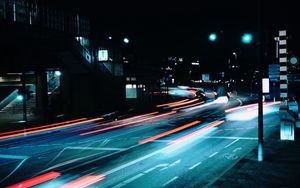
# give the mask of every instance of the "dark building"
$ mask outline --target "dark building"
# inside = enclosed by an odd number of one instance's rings
[[[123,69],[121,59],[117,57],[120,51],[114,51],[113,57],[109,56],[107,60],[99,59],[101,50],[111,49],[105,45],[101,45],[94,41],[91,35],[89,18],[82,15],[78,12],[67,9],[50,1],[20,0],[0,0],[0,33],[3,39],[0,45],[0,89],[5,90],[8,95],[16,91],[24,95],[31,96],[24,100],[29,114],[41,115],[41,117],[62,115],[73,116],[95,114],[116,109],[124,104],[125,95]],[[16,99],[16,95],[11,95],[14,97],[7,98],[7,102],[11,102]],[[15,104],[22,109],[22,105]]]

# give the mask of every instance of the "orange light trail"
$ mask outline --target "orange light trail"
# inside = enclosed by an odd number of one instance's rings
[[[184,136],[177,139],[168,143],[169,144],[177,144],[185,141],[189,139],[195,135],[203,133],[208,130],[221,124],[225,122],[224,120],[220,120],[222,121],[217,121],[206,126],[196,131]]]
[[[96,121],[104,119],[105,118],[96,118],[92,119],[79,122],[77,122],[69,124],[59,126],[46,128],[38,130],[29,131],[25,133],[18,133],[4,136],[0,136],[0,140],[3,139],[12,138],[20,136],[23,136],[24,134],[28,135],[36,133],[43,132],[51,130],[55,130],[57,129],[64,128],[80,124]]]
[[[175,107],[183,105],[192,103],[199,100],[200,99],[195,99],[185,102],[182,103],[169,105],[171,107]]]
[[[149,120],[154,119],[165,116],[170,115],[176,113],[176,111],[171,111],[173,112],[166,113],[152,117],[147,118],[135,121],[122,124],[109,127],[97,130],[87,132],[79,134],[82,136],[91,134],[101,132],[108,130],[114,129],[117,128],[122,127],[133,124],[138,123]]]
[[[190,123],[189,123],[185,125],[179,127],[163,133],[156,135],[146,139],[142,140],[139,141],[139,144],[144,144],[152,141],[166,136],[171,134],[185,129],[200,123],[200,121],[195,121]]]
[[[180,101],[169,103],[162,104],[155,106],[158,107],[169,106],[169,105],[182,103],[187,101],[190,99],[185,99]]]
[[[140,118],[146,116],[158,114],[160,112],[151,112],[153,113],[149,113],[145,114],[132,117],[118,120],[119,121],[113,121],[105,123],[97,124],[94,126],[98,126],[109,125],[117,122],[130,120]]]
[[[191,107],[205,103],[203,102],[197,102],[199,103],[191,104],[186,106],[178,107],[171,110],[173,110],[177,111],[178,110],[186,108]]]
[[[52,171],[52,172],[47,173],[24,181],[7,187],[5,188],[27,188],[32,187],[37,185],[48,181],[56,178],[62,175],[58,172],[56,172]]]
[[[34,130],[47,127],[51,127],[64,124],[75,122],[86,120],[88,118],[82,118],[78,119],[72,120],[56,123],[50,124],[36,127],[28,128],[26,128],[26,131],[30,130]],[[22,132],[25,130],[22,129],[18,130],[12,131],[0,133],[0,135],[5,135],[13,133]]]
[[[77,179],[66,184],[60,187],[61,188],[85,188],[89,186],[98,182],[99,182],[105,178],[105,176],[101,175],[96,176],[94,175],[88,175],[90,176],[85,176]]]

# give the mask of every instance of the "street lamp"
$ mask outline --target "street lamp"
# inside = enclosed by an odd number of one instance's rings
[[[237,60],[237,53],[235,52],[231,53],[235,56],[235,60]]]
[[[127,44],[129,43],[129,39],[128,38],[124,38],[123,41],[126,45]]]
[[[17,98],[18,101],[23,101],[24,97],[23,95],[18,95]]]
[[[242,40],[241,38],[242,42],[242,43],[246,44],[250,44],[251,43],[253,39],[253,35],[249,33],[246,33],[242,35]]]
[[[217,40],[217,36],[216,33],[212,33],[209,35],[209,39],[211,42],[215,42]]]

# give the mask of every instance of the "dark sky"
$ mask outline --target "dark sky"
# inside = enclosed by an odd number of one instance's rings
[[[136,1],[122,1],[112,0],[106,1],[78,0],[74,0],[71,6],[91,16],[92,20],[93,31],[96,37],[100,40],[110,35],[116,40],[120,37],[125,36],[129,37],[132,45],[140,56],[150,60],[154,60],[171,55],[197,57],[206,61],[214,59],[218,53],[224,60],[224,56],[234,50],[239,51],[243,54],[252,53],[250,48],[241,45],[240,41],[240,37],[243,32],[255,32],[257,28],[257,1],[253,0],[211,0],[207,1],[203,0],[193,1],[188,0],[182,1],[155,0],[149,1],[144,0]],[[273,32],[279,29],[288,27],[293,36],[294,40],[299,41],[297,34],[299,26],[296,1],[288,0],[277,0],[269,1],[263,0],[263,27],[269,32],[271,37],[273,37]],[[220,35],[219,40],[216,44],[211,44],[207,39],[209,32],[215,32]],[[70,3],[65,5],[70,8]]]

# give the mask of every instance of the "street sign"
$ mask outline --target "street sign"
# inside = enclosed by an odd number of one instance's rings
[[[107,61],[108,59],[108,50],[99,50],[98,53],[98,61]]]
[[[280,68],[279,64],[270,64],[269,67],[269,79],[272,81],[279,81],[280,75]]]
[[[264,78],[262,79],[263,93],[269,93],[270,91],[269,78]]]

